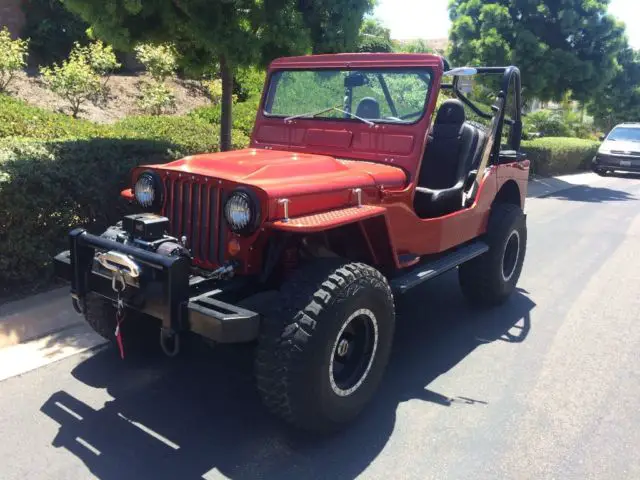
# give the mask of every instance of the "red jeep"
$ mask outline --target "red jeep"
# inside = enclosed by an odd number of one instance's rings
[[[394,336],[394,297],[457,266],[461,289],[470,302],[483,306],[500,304],[512,293],[522,270],[527,236],[524,207],[530,162],[519,152],[522,128],[520,71],[515,67],[449,69],[442,57],[425,54],[339,54],[277,59],[270,67],[249,148],[231,152],[194,155],[167,164],[139,166],[132,171],[131,186],[121,195],[138,205],[141,213],[128,216],[99,236],[77,228],[70,233],[70,249],[55,258],[58,275],[70,281],[73,304],[96,331],[122,348],[158,331],[162,349],[171,356],[179,352],[181,336],[189,331],[218,343],[256,342],[255,369],[258,390],[269,410],[300,428],[318,431],[335,430],[354,418],[374,395],[386,368]],[[477,75],[500,87],[489,113],[469,98],[464,86]],[[486,120],[485,124],[468,121],[467,115]],[[440,91],[449,97],[437,108]]]

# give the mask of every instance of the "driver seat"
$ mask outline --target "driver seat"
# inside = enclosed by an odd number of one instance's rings
[[[482,135],[480,131],[467,123],[464,106],[460,100],[450,99],[444,102],[439,110],[431,133],[427,140],[427,144],[419,174],[414,200],[414,208],[417,215],[421,218],[433,218],[443,216],[462,209],[462,194],[467,177],[480,150],[481,139]]]

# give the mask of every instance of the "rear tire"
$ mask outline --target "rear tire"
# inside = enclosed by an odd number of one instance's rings
[[[514,291],[522,270],[526,249],[527,238],[526,217],[519,206],[511,204],[496,204],[492,208],[485,240],[489,246],[489,251],[478,257],[461,265],[458,270],[460,286],[464,295],[471,304],[479,306],[495,306],[504,302]]]
[[[375,269],[362,263],[334,263],[325,259],[300,269],[281,288],[279,300],[263,320],[255,362],[257,387],[265,405],[271,412],[288,423],[303,430],[324,433],[335,431],[355,419],[374,395],[384,374],[391,350],[395,324],[395,309],[391,290],[385,277]]]
[[[125,353],[149,348],[152,344],[159,345],[159,328],[150,317],[133,310],[127,308],[124,320],[121,324],[122,337]],[[94,293],[88,293],[84,300],[84,317],[93,330],[111,343],[117,346],[115,334],[116,324],[116,309],[112,301]]]

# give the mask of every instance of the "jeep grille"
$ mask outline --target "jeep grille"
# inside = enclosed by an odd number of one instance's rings
[[[162,214],[170,219],[170,235],[179,238],[186,235],[187,241],[187,246],[191,251],[197,264],[219,265],[223,263],[224,250],[219,247],[224,244],[219,240],[224,232],[219,228],[221,190],[200,179],[187,179],[167,177],[165,181],[165,200]]]

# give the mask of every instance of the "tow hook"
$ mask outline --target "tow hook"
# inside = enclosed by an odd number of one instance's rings
[[[160,333],[160,345],[163,351],[167,356],[171,357],[175,357],[179,353],[180,349],[180,339],[179,334],[170,329],[165,328],[161,328]]]
[[[81,315],[84,313],[80,302],[77,298],[73,297],[72,298],[72,305],[75,311],[80,315]]]

